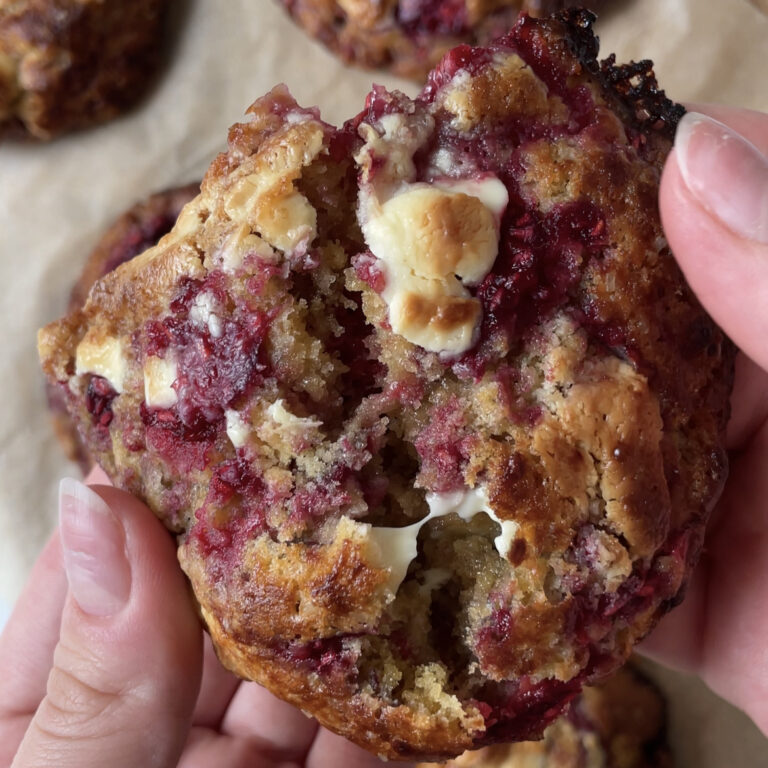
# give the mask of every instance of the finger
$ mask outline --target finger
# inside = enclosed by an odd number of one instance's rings
[[[57,644],[62,611],[67,591],[67,584],[61,559],[61,549],[57,532],[49,540],[34,566],[29,579],[0,638],[0,761],[0,765],[8,765],[20,743],[30,719],[45,693],[46,681],[52,664],[54,649]]]
[[[222,735],[210,729],[204,728],[193,728],[177,768],[211,768],[211,766],[226,766],[226,768],[301,768],[301,763],[293,761],[286,761],[279,755],[266,750],[259,741],[246,737]]]
[[[681,120],[674,149],[667,162],[662,179],[660,198],[662,220],[669,243],[689,283],[706,309],[740,347],[762,368],[768,368],[768,348],[763,341],[768,335],[768,219],[768,159],[751,144],[723,124],[689,113]],[[756,115],[757,129],[768,131],[768,116]]]
[[[43,765],[85,768],[108,765],[119,768],[175,766],[184,742],[199,686],[201,663],[201,631],[176,559],[174,543],[160,524],[138,500],[113,488],[90,489],[72,480],[62,482],[60,501],[60,536],[69,589],[62,616],[60,639],[55,651],[46,694],[35,715],[12,766],[19,768]]]
[[[200,692],[192,719],[193,725],[206,727],[215,731],[219,730],[229,705],[239,686],[241,681],[221,665],[215,653],[209,636],[205,634],[204,641],[203,672]]]
[[[705,619],[707,588],[707,567],[705,554],[690,579],[683,603],[662,618],[658,625],[646,639],[635,648],[638,652],[661,663],[689,673],[699,673],[703,651],[702,644]]]
[[[765,126],[766,114],[752,110],[716,104],[696,103],[685,103],[686,107],[689,111],[707,115],[731,127],[755,146],[764,154],[768,154],[768,132]]]
[[[109,478],[102,468],[98,465],[93,465],[86,478],[85,483],[87,485],[104,485],[111,486],[112,484]]]
[[[317,723],[292,706],[276,697],[268,691],[254,683],[243,683],[238,689],[223,720],[221,728],[223,733],[250,739],[253,743],[261,745],[263,751],[287,761],[303,762],[314,740],[318,727]]]
[[[385,763],[378,758],[345,739],[321,727],[307,757],[306,768],[337,768],[342,765],[348,768],[384,768]],[[402,763],[398,762],[390,765],[402,766],[411,764]]]
[[[747,450],[733,463],[731,478],[722,502],[723,511],[718,523],[712,530],[708,540],[710,568],[708,572],[706,618],[702,634],[703,648],[700,673],[714,690],[746,711],[763,731],[768,734],[768,614],[766,608],[766,586],[768,579],[768,425],[755,436]]]
[[[749,442],[768,419],[768,372],[762,369],[745,355],[739,354],[736,359],[734,386],[731,398],[732,412],[727,431],[727,446],[729,450],[741,450]]]
[[[53,661],[53,653],[58,640],[63,606],[67,591],[67,582],[61,557],[61,545],[57,530],[51,537],[38,558],[27,583],[0,638],[0,679],[3,683],[0,693],[0,719],[8,714],[32,715],[45,694],[47,678]],[[105,473],[98,467],[93,467],[85,483],[92,484],[102,477],[109,482]]]

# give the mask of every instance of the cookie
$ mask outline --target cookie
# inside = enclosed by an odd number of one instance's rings
[[[0,6],[0,129],[9,132],[23,131],[39,139],[49,139],[63,132],[110,120],[132,106],[145,92],[160,61],[162,22],[169,0],[6,0]]]
[[[68,311],[75,311],[83,305],[92,286],[97,280],[125,262],[156,244],[160,238],[171,230],[183,206],[199,193],[199,183],[195,183],[157,193],[131,207],[110,226],[96,245],[87,260],[80,277],[71,290]],[[77,462],[85,472],[94,463],[81,439],[57,388],[48,384],[46,389],[54,430],[70,460]]]
[[[281,0],[291,18],[310,35],[325,45],[346,63],[372,68],[388,68],[395,74],[421,82],[448,50],[462,43],[484,44],[504,33],[512,26],[522,10],[534,15],[546,15],[569,5],[568,0],[451,0],[447,2],[435,0]]]
[[[158,245],[96,282],[84,307],[40,332],[43,370],[62,393],[90,449],[116,484],[140,496],[179,538],[179,557],[224,665],[262,684],[372,752],[391,758],[444,759],[492,742],[536,739],[578,693],[622,664],[632,648],[678,600],[699,553],[705,521],[726,477],[725,435],[734,351],[687,287],[663,236],[657,206],[659,178],[681,111],[658,90],[648,62],[619,67],[610,59],[598,64],[590,12],[566,11],[551,20],[521,18],[509,34],[485,48],[457,47],[443,59],[416,100],[375,87],[362,113],[337,130],[279,87],[250,107],[248,120],[230,129],[228,150],[213,162],[196,197]]]
[[[548,727],[541,741],[497,745],[466,753],[455,760],[445,764],[442,768],[570,768],[672,768],[673,762],[666,736],[666,704],[662,693],[651,681],[636,669],[627,666],[606,681],[594,687],[586,687],[565,715]],[[417,768],[438,768],[432,764],[422,764]]]
[[[539,741],[488,747],[475,752],[469,752],[446,764],[444,768],[469,768],[474,765],[489,768],[529,768],[535,766],[550,768],[671,768],[673,762],[666,738],[666,706],[661,692],[646,678],[635,670],[625,668],[606,681],[594,687],[586,687],[566,714],[546,729],[543,739]],[[424,764],[419,768],[429,768],[429,764]]]

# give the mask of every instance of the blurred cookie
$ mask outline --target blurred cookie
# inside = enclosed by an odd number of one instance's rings
[[[484,44],[508,31],[522,11],[539,16],[551,13],[573,3],[561,0],[280,0],[297,24],[339,56],[345,63],[374,68],[384,67],[401,76],[422,81],[448,50],[462,43]]]
[[[666,738],[666,708],[663,695],[649,679],[631,667],[627,667],[597,686],[585,687],[568,712],[548,727],[541,741],[498,745],[467,753],[446,764],[442,768],[672,768],[673,762]],[[417,768],[438,768],[433,764],[423,764]]]
[[[69,305],[70,313],[83,306],[93,283],[120,265],[155,245],[173,226],[183,206],[199,193],[199,184],[195,183],[158,193],[135,205],[116,220],[103,235],[89,256],[80,277],[71,291]],[[55,432],[70,459],[79,463],[84,472],[94,463],[79,436],[59,391],[48,383],[47,394]]]
[[[168,0],[1,0],[0,5],[0,128],[9,131],[21,129],[39,139],[49,139],[60,133],[112,119],[133,105],[144,93],[160,60],[162,24]]]
[[[648,62],[624,66],[598,60],[591,13],[573,10],[548,20],[522,17],[508,34],[485,48],[457,47],[443,59],[416,100],[375,87],[358,117],[336,130],[278,88],[249,108],[249,120],[231,127],[228,150],[213,162],[196,197],[160,244],[96,282],[84,307],[40,332],[40,351],[45,373],[63,395],[91,451],[117,485],[142,497],[179,539],[179,555],[222,661],[371,751],[392,758],[444,759],[483,744],[537,738],[586,684],[610,674],[681,595],[726,472],[724,441],[735,351],[689,290],[663,237],[657,206],[659,178],[681,110],[659,91]]]

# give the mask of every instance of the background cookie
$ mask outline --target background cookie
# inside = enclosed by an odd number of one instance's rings
[[[183,206],[199,193],[199,184],[195,183],[157,193],[133,206],[115,221],[104,234],[88,257],[80,277],[71,290],[69,305],[70,312],[82,307],[93,284],[110,271],[156,244],[173,226]],[[55,432],[69,459],[78,462],[85,473],[93,462],[79,436],[76,428],[57,389],[47,384],[47,395]]]
[[[61,132],[109,120],[133,105],[145,91],[159,62],[162,22],[168,0],[4,0],[0,5],[0,130],[20,127],[37,138],[48,139]]]
[[[461,43],[484,44],[507,31],[522,10],[534,15],[545,15],[571,4],[564,0],[451,0],[447,2],[423,0],[280,0],[297,23],[346,62],[369,67],[386,67],[396,74],[421,81],[449,49]]]
[[[600,685],[585,688],[567,713],[546,729],[542,740],[490,747],[468,753],[446,764],[445,768],[672,768],[673,761],[666,739],[666,707],[663,695],[651,681],[631,666],[627,666]],[[418,768],[432,768],[431,764],[423,764]]]
[[[338,131],[278,89],[252,106],[249,121],[231,128],[229,150],[212,164],[200,192],[162,243],[97,282],[84,308],[41,332],[40,349],[46,373],[60,388],[92,451],[116,483],[144,498],[180,539],[179,554],[223,663],[315,715],[319,721],[383,756],[442,758],[474,746],[537,737],[586,683],[613,671],[660,616],[679,599],[726,469],[723,445],[734,350],[691,295],[664,241],[656,205],[659,175],[680,110],[658,91],[648,63],[624,67],[597,63],[590,13],[574,11],[552,20],[524,19],[488,49],[457,48],[444,59],[417,100],[375,88],[363,113]]]

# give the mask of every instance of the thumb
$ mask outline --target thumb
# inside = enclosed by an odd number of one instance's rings
[[[69,590],[63,612],[60,633],[45,696],[35,714],[13,763],[14,768],[48,765],[84,768],[109,765],[119,768],[175,766],[185,740],[200,682],[202,658],[201,630],[176,560],[173,542],[150,512],[136,499],[111,487],[90,488],[74,480],[63,480],[60,489],[60,537]]]
[[[660,196],[662,221],[671,247],[690,285],[710,314],[742,350],[764,369],[768,367],[768,271],[768,115],[742,110],[721,109],[717,114],[739,128],[739,132],[722,122],[695,112],[687,113],[679,124],[674,149],[665,167]]]

